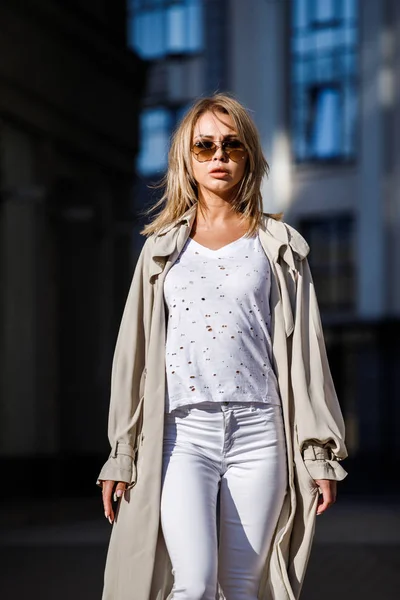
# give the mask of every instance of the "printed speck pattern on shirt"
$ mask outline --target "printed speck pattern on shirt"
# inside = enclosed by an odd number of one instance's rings
[[[217,250],[210,250],[189,237],[180,255],[166,276],[164,284],[164,296],[168,314],[166,348],[166,409],[168,413],[181,406],[203,402],[268,402],[280,404],[277,380],[271,365],[272,353],[270,331],[271,314],[269,301],[271,280],[270,265],[258,236],[243,237]]]

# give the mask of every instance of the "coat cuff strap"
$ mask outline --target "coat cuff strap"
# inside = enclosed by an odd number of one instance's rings
[[[134,463],[135,452],[131,445],[126,443],[116,442],[112,446],[111,452],[98,477],[96,484],[101,487],[104,480],[119,481],[127,483],[129,486],[136,484],[136,467]]]
[[[304,463],[312,479],[326,479],[340,481],[344,479],[347,475],[347,473],[340,463],[338,458],[333,453],[331,449],[326,447],[313,445],[308,445],[303,451],[303,455]]]

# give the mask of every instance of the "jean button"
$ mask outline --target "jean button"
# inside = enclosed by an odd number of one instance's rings
[[[225,406],[228,406],[229,404],[229,402],[228,401],[224,401],[221,403]]]

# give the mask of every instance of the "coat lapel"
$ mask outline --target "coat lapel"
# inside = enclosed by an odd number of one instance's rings
[[[164,228],[157,234],[153,237],[153,247],[152,258],[149,271],[149,276],[151,283],[159,275],[163,272],[168,258],[173,255],[176,250],[180,253],[189,235],[196,216],[196,205],[194,205],[186,211],[182,217]]]

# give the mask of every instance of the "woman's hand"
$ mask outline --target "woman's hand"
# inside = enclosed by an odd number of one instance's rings
[[[103,480],[102,483],[102,494],[104,510],[105,517],[109,520],[110,524],[112,524],[114,520],[114,512],[112,506],[112,496],[115,484],[116,484],[114,496],[117,500],[121,497],[126,489],[126,482],[117,482],[109,480]]]
[[[316,485],[320,488],[321,492],[317,508],[317,515],[319,515],[326,511],[336,500],[337,490],[337,482],[333,480],[322,479],[320,480],[315,480]]]

